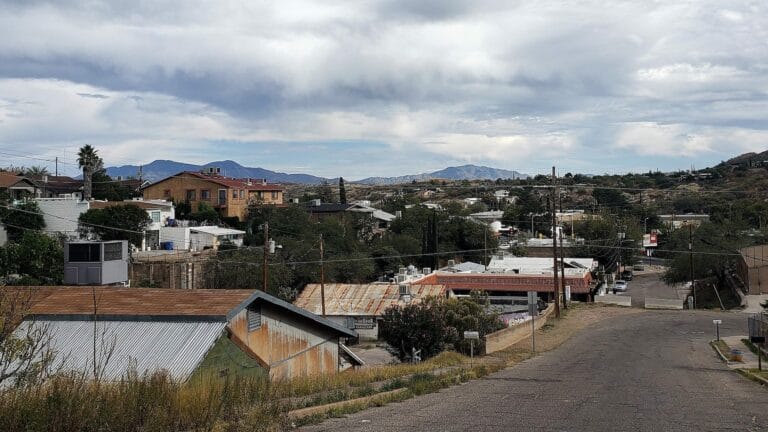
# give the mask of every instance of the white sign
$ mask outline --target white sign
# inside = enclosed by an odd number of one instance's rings
[[[464,338],[466,339],[470,339],[479,340],[479,332],[475,331],[465,331],[464,334]]]
[[[717,324],[716,325],[722,324],[722,320],[716,319],[714,321],[713,319],[713,324]]]
[[[657,247],[658,243],[658,238],[657,234],[653,233],[649,234],[645,234],[643,237],[643,244],[644,248]]]

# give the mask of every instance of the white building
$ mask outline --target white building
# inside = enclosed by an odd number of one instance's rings
[[[217,249],[223,243],[230,243],[238,247],[242,246],[243,242],[244,231],[214,226],[201,226],[197,227],[160,227],[160,240],[161,247],[176,250],[186,250],[197,251],[209,248]]]
[[[35,200],[43,215],[45,223],[45,227],[43,231],[50,234],[61,234],[73,239],[79,238],[78,229],[78,219],[81,214],[86,212],[90,207],[89,202],[80,200],[76,198],[68,197],[66,198],[40,198]]]

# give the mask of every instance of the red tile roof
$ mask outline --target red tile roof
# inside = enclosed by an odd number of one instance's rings
[[[191,171],[187,171],[177,174],[171,177],[178,177],[184,175],[189,175],[221,185],[229,188],[246,189],[250,191],[282,191],[282,187],[277,184],[265,184],[259,179],[237,179],[216,175],[212,175]],[[166,179],[156,182],[159,183]]]
[[[546,292],[553,292],[553,277],[549,275],[499,274],[477,274],[445,273],[441,272],[427,276],[413,283],[413,285],[434,284],[444,285],[449,290],[483,290],[489,292],[525,292],[529,291]],[[572,293],[589,293],[590,289],[591,275],[587,271],[584,276],[570,276],[566,275],[565,284],[570,285]]]
[[[0,188],[8,188],[17,184],[18,183],[23,181],[29,183],[32,187],[35,184],[30,180],[22,176],[17,175],[13,173],[7,172],[0,172]]]
[[[94,290],[95,292],[98,315],[130,316],[225,316],[254,294],[255,290],[191,290],[101,287],[63,287],[54,291],[31,307],[29,313],[37,315],[92,315],[94,310]]]

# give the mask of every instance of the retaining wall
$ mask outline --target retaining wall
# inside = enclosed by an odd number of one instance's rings
[[[531,336],[531,323],[528,321],[503,329],[485,336],[486,350],[486,354],[488,354],[508,348],[518,342]],[[554,311],[554,304],[550,304],[535,320],[535,328],[539,329],[546,323],[548,318]]]

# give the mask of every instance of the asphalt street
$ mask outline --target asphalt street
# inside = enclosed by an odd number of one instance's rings
[[[680,300],[680,305],[684,302],[689,290],[683,285],[669,286],[660,279],[662,272],[647,272],[645,273],[636,273],[633,280],[628,282],[628,290],[620,295],[632,296],[632,306],[637,307],[644,307],[646,298],[663,299],[673,299]]]
[[[334,419],[303,429],[309,431],[496,431],[526,430],[537,431],[711,431],[732,430],[749,431],[768,430],[768,389],[744,378],[722,364],[708,344],[712,337],[712,319],[722,319],[721,335],[737,335],[746,333],[746,318],[744,314],[686,310],[650,312],[607,319],[579,333],[557,349],[484,378],[398,403],[363,411],[341,419]]]

